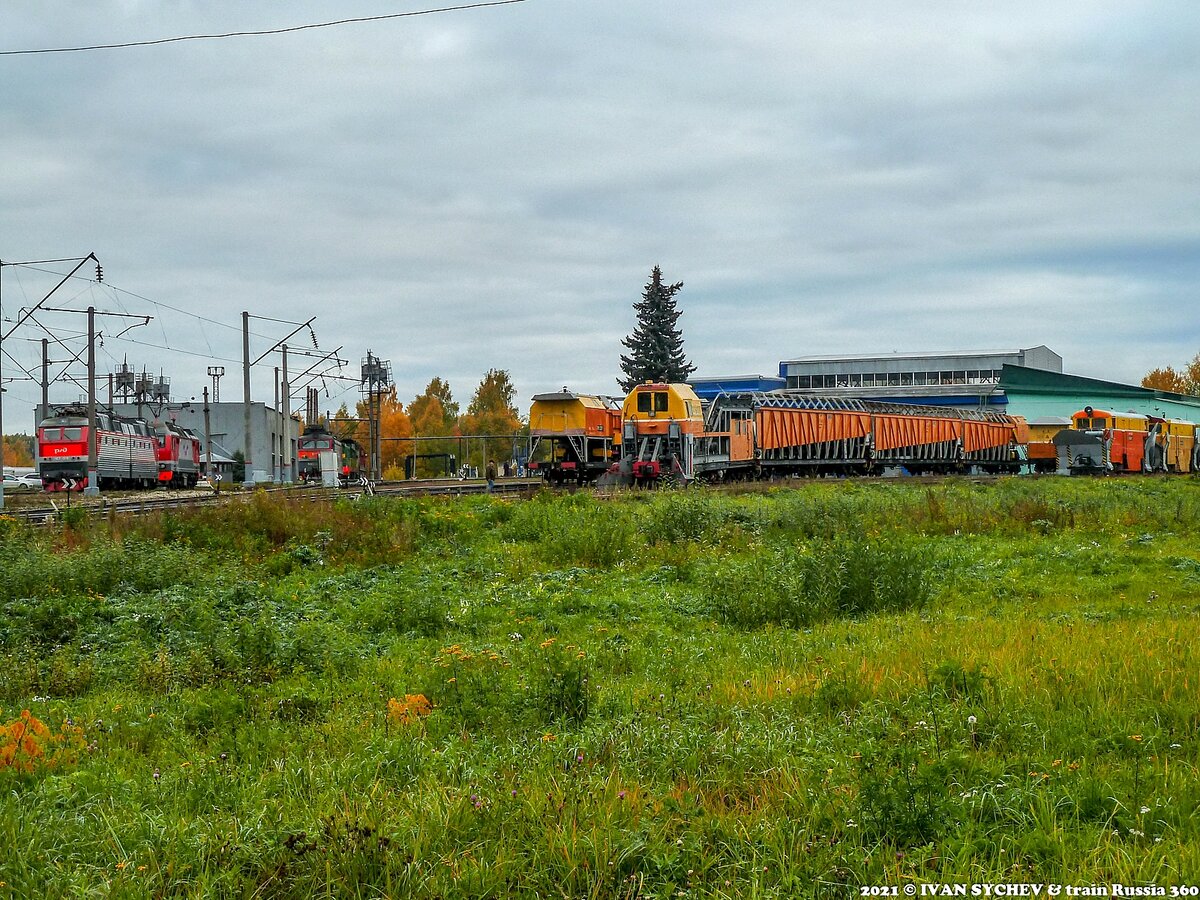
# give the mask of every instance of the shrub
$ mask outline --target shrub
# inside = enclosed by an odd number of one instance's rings
[[[984,673],[981,667],[977,665],[969,669],[965,668],[955,660],[941,663],[928,677],[929,689],[951,700],[964,699],[981,700],[991,686],[992,678]]]
[[[864,755],[858,765],[858,818],[866,837],[872,840],[885,841],[897,847],[910,847],[924,845],[940,837],[951,823],[948,783],[950,770],[944,761],[927,758],[909,743],[901,742]]]
[[[717,563],[704,580],[710,609],[721,622],[743,628],[756,628],[771,624],[798,628],[829,618],[919,607],[927,602],[932,592],[927,575],[928,555],[916,546],[896,540],[872,542],[860,539],[837,539],[814,542],[804,549],[778,548],[762,551],[736,563]]]
[[[580,494],[564,498],[537,498],[520,506],[506,526],[507,534],[518,540],[534,543],[543,559],[558,565],[573,564],[597,567],[610,567],[626,559],[636,558],[636,530],[627,508],[600,502],[587,495]]]

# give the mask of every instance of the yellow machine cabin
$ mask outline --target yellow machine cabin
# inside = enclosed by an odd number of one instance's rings
[[[564,387],[563,391],[535,395],[530,411],[530,469],[541,474],[550,483],[573,481],[581,484],[592,480],[606,469],[616,457],[621,435],[621,413],[619,400],[611,397],[577,394]]]

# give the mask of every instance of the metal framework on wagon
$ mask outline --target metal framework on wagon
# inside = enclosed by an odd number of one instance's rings
[[[1013,430],[1016,420],[1006,414],[992,411],[952,409],[854,399],[780,395],[755,392],[730,392],[717,395],[706,412],[706,437],[702,436],[698,469],[738,468],[735,441],[747,431],[749,420],[757,421],[756,466],[767,468],[821,468],[834,472],[846,466],[857,469],[882,465],[901,465],[923,470],[966,464],[994,468],[1011,466],[1013,459]],[[815,420],[807,418],[791,422],[777,418],[791,410],[802,416],[808,413],[827,414]],[[832,424],[831,415],[847,425]]]
[[[755,392],[721,392],[712,402],[713,408],[719,405],[724,397],[732,401],[749,401],[751,407],[787,408],[817,411],[842,411],[875,414],[920,416],[1000,423],[1008,423],[1012,418],[1005,413],[988,410],[972,410],[958,408],[874,401],[855,398],[840,398]]]

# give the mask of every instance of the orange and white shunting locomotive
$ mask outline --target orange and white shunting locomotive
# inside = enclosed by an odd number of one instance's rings
[[[1197,439],[1198,426],[1190,421],[1097,409],[1089,406],[1073,414],[1071,427],[1061,430],[1053,439],[1058,451],[1058,471],[1076,473],[1141,473],[1159,472],[1182,473],[1200,471],[1200,443]]]
[[[1029,435],[1024,419],[994,412],[755,392],[719,394],[705,409],[690,385],[651,383],[636,386],[626,399],[623,409],[620,461],[611,468],[605,480],[612,483],[646,484],[664,480],[751,478],[798,474],[872,474],[891,467],[915,474],[946,472],[1018,472]]]

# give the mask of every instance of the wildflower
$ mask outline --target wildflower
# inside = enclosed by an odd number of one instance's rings
[[[552,637],[544,641],[540,644],[540,648],[544,649],[548,648],[555,643],[556,639]]]
[[[751,679],[747,679],[743,681],[743,686],[747,688],[751,686]]]
[[[554,742],[556,739],[555,734],[547,733],[542,736],[541,740],[544,742]]]
[[[1181,748],[1181,744],[1177,743],[1174,743],[1170,744],[1169,749],[1179,749]]]
[[[146,870],[148,866],[144,865],[140,865],[137,867],[137,871],[142,872]]]
[[[620,790],[617,795],[619,799],[624,799],[626,796],[626,791],[624,790]]]
[[[512,789],[511,792],[511,796],[515,798],[517,794],[518,793],[516,789]]]
[[[1138,743],[1142,742],[1143,738],[1141,734],[1136,734],[1128,736],[1130,740]]]
[[[1142,806],[1140,809],[1140,814],[1145,814],[1151,811],[1151,808],[1147,806]]]
[[[123,870],[128,866],[128,862],[123,860],[116,864],[116,868],[119,870]]]
[[[1052,767],[1059,767],[1062,763],[1062,759],[1055,759],[1052,764]]]
[[[581,763],[585,760],[583,754],[578,754],[576,758],[577,763]]]
[[[161,775],[160,770],[156,767],[153,771],[152,776],[153,779],[156,783],[160,781]]]
[[[968,724],[973,728],[977,722],[977,717],[974,715],[970,715],[967,719]]]

